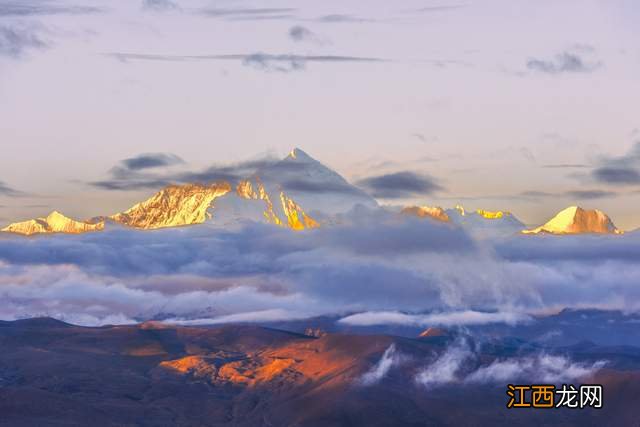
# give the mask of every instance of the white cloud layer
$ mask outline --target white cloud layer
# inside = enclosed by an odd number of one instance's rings
[[[8,319],[45,314],[84,324],[119,323],[152,319],[213,323],[287,320],[322,315],[342,316],[343,324],[370,325],[460,326],[499,323],[513,324],[531,321],[530,313],[568,307],[580,308],[591,307],[632,311],[640,309],[640,258],[640,239],[635,232],[613,238],[592,236],[551,238],[530,236],[478,242],[460,229],[433,222],[376,213],[352,217],[340,225],[297,233],[269,225],[249,224],[230,230],[201,226],[144,232],[119,229],[86,235],[28,238],[0,235],[0,319]]]

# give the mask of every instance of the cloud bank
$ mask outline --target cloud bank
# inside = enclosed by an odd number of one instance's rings
[[[530,313],[572,307],[577,308],[592,307],[638,311],[640,238],[635,232],[617,236],[519,236],[509,239],[474,240],[463,228],[382,211],[355,210],[341,218],[342,223],[297,233],[268,224],[246,223],[225,229],[207,225],[151,231],[134,231],[111,225],[102,233],[24,238],[0,233],[0,319],[10,319],[43,314],[89,324],[157,319],[204,323],[261,322],[329,315],[340,317],[345,325],[465,326],[498,323],[511,324],[534,321]]]

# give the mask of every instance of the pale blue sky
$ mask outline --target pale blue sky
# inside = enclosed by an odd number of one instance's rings
[[[66,1],[0,0],[0,183],[0,224],[45,214],[53,208],[78,218],[117,212],[151,192],[97,190],[86,183],[107,178],[109,170],[121,160],[146,152],[174,153],[187,163],[178,167],[198,170],[210,165],[244,160],[267,154],[282,156],[297,146],[353,181],[377,174],[410,171],[433,177],[446,191],[408,200],[388,200],[384,203],[465,204],[471,208],[510,209],[526,223],[539,223],[569,203],[602,208],[623,228],[639,227],[640,182],[598,179],[594,171],[612,164],[639,167],[631,150],[640,137],[640,43],[640,6],[635,0],[371,1],[141,1]]]

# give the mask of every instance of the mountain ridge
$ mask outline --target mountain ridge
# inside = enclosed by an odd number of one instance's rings
[[[93,223],[74,220],[54,210],[47,216],[10,224],[0,231],[12,233],[28,235],[55,233],[78,234],[88,232],[104,230],[104,222],[100,221]]]

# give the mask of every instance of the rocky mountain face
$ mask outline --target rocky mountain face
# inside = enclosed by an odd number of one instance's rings
[[[64,233],[75,234],[102,230],[104,227],[104,222],[100,221],[96,223],[92,223],[77,221],[67,217],[57,211],[53,211],[48,216],[11,224],[1,230],[2,231],[26,235],[30,235],[48,233]]]
[[[173,185],[166,187],[145,201],[137,204],[124,212],[113,215],[108,218],[114,221],[134,228],[147,229],[153,229],[202,223],[210,217],[208,210],[215,199],[231,192],[231,186],[227,183],[216,183],[208,185],[195,184]]]
[[[530,230],[524,230],[523,233],[528,234],[548,233],[549,234],[580,234],[587,233],[610,234],[620,234],[623,232],[618,230],[608,216],[604,213],[598,210],[586,210],[577,206],[571,206],[561,211],[550,220],[541,226]]]

